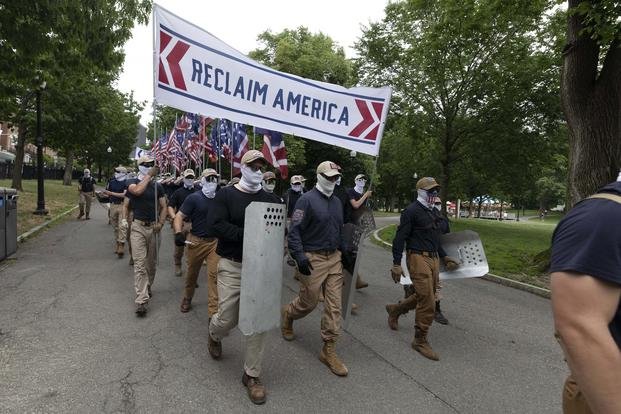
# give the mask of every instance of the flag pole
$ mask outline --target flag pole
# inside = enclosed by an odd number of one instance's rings
[[[255,141],[256,137],[256,133],[254,125],[252,128],[253,136],[253,150],[256,149],[256,143]]]
[[[230,145],[230,178],[232,181],[233,175],[233,164],[234,140],[233,121],[230,121],[230,130],[231,134]]]

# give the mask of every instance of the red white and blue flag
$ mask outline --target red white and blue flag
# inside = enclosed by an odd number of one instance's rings
[[[281,178],[285,180],[288,176],[287,152],[282,133],[276,131],[272,131],[256,127],[255,134],[262,134],[264,143],[262,150],[262,152],[268,162],[280,171]]]

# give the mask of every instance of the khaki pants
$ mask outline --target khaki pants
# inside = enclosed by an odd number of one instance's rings
[[[182,259],[184,252],[185,246],[177,246],[175,243],[174,248],[174,264],[177,265],[181,265],[182,263]],[[186,239],[191,229],[191,222],[187,222],[183,221],[183,226],[181,231]]]
[[[153,230],[153,226],[144,226],[140,221],[133,221],[130,234],[131,252],[134,263],[134,284],[136,297],[135,304],[143,304],[148,302],[150,298],[148,292],[148,288],[153,284],[156,270],[156,235]]]
[[[116,204],[110,203],[109,217],[114,229],[115,238],[116,242],[121,243],[125,243],[127,236],[127,230],[121,226],[123,206],[123,204]]]
[[[218,264],[217,284],[219,299],[219,303],[218,312],[212,317],[209,329],[209,333],[214,340],[220,341],[229,334],[230,330],[237,326],[239,318],[239,309],[241,274],[242,264],[221,257]],[[265,333],[259,333],[245,337],[246,343],[244,369],[247,375],[257,378],[260,374],[265,344]]]
[[[435,312],[435,294],[439,281],[439,261],[438,257],[429,257],[414,253],[407,252],[407,266],[416,292],[415,296],[416,307],[415,326],[422,335],[426,336],[433,321]]]
[[[340,334],[341,322],[341,300],[343,281],[343,274],[340,250],[328,255],[311,252],[305,253],[313,268],[310,276],[300,275],[300,290],[298,295],[287,307],[287,311],[293,320],[302,318],[314,310],[317,304],[321,292],[324,297],[324,310],[321,321],[321,334],[323,341],[335,341]]]
[[[217,239],[206,240],[190,234],[186,237],[192,244],[187,245],[187,255],[186,253],[187,268],[185,290],[184,294],[186,298],[192,298],[194,294],[196,284],[202,264],[206,259],[208,275],[208,314],[210,317],[216,314],[218,309],[218,295],[217,278],[219,257],[216,252],[217,244]]]
[[[92,199],[92,192],[83,192],[81,191],[79,195],[79,203],[81,207],[86,206],[85,212],[87,217],[89,215]]]
[[[569,375],[564,385],[562,401],[563,409],[563,414],[592,414],[592,412],[588,405],[584,395],[571,375]]]

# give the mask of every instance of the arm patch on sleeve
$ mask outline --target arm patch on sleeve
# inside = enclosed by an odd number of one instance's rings
[[[292,222],[301,222],[304,216],[304,210],[299,209],[295,209],[293,213],[291,218]]]

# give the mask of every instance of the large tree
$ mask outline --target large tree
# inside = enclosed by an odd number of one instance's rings
[[[569,169],[568,202],[570,206],[585,197],[593,193],[604,184],[615,180],[621,166],[621,28],[620,22],[621,17],[621,3],[613,0],[594,0],[590,1],[568,0],[568,11],[567,43],[563,51],[562,88],[562,103],[569,131]]]
[[[538,155],[532,143],[544,138],[550,124],[557,125],[559,105],[545,106],[556,90],[547,79],[554,79],[554,71],[548,70],[550,50],[542,48],[540,32],[550,18],[544,13],[551,6],[548,0],[522,0],[510,2],[471,0],[406,0],[388,4],[384,19],[367,27],[357,45],[359,74],[365,84],[375,85],[392,84],[395,96],[403,103],[401,110],[407,115],[416,113],[418,136],[432,153],[435,163],[427,163],[431,169],[424,175],[437,175],[442,186],[441,196],[446,199],[458,191],[453,191],[455,172],[467,161],[475,165],[477,151],[485,152],[498,168],[506,168],[506,162],[528,163],[523,157]],[[520,154],[523,159],[515,159],[505,154]],[[491,168],[493,164],[480,163],[482,168]],[[521,152],[514,151],[521,145]]]

